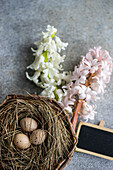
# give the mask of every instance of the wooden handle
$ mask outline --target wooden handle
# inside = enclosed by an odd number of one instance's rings
[[[105,121],[103,120],[101,120],[99,124],[99,126],[104,127]]]

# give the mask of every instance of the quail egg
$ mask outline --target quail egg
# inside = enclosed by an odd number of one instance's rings
[[[26,118],[28,117],[21,119],[20,124],[21,128],[27,132],[31,132],[36,129],[37,129],[38,124],[37,123],[34,119],[30,118]]]
[[[29,139],[27,135],[21,133],[16,135],[15,134],[14,142],[15,146],[21,149],[27,149],[31,144]]]
[[[45,130],[40,129],[36,129],[38,130],[33,131],[31,135],[30,136],[30,140],[32,144],[36,145],[40,144],[44,142],[46,138],[46,134]]]

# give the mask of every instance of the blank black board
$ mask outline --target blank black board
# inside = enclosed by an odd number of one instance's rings
[[[113,157],[113,133],[111,132],[106,131],[104,130],[96,129],[96,128],[84,125],[82,125],[80,129],[79,135],[78,137],[78,141],[77,148],[79,148],[89,151],[100,154],[111,157]]]

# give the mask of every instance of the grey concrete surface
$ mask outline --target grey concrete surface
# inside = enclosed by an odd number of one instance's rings
[[[25,74],[26,67],[34,60],[34,58],[30,49],[33,45],[34,41],[39,40],[39,33],[44,30],[48,24],[53,25],[58,29],[58,34],[62,39],[62,40],[69,43],[69,45],[66,51],[67,58],[66,59],[64,65],[65,70],[73,70],[74,65],[78,64],[80,60],[80,56],[86,54],[89,48],[92,48],[99,45],[108,50],[113,58],[113,0],[47,0],[0,0],[0,101],[1,103],[7,94],[12,93],[17,93],[21,94],[27,91],[33,94],[37,91],[39,93],[41,89],[37,88],[34,84],[26,79]],[[71,161],[64,170],[113,170],[113,161],[111,161],[89,155],[81,153],[74,153],[73,157]],[[101,98],[97,105],[97,110],[98,114],[95,116],[95,120],[91,122],[96,124],[102,119],[104,119],[106,123],[105,126],[109,128],[113,129],[113,73],[109,84],[106,89],[106,92]]]

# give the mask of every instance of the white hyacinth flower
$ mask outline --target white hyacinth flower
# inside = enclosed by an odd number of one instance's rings
[[[63,63],[65,58],[65,55],[61,56],[60,54],[61,50],[65,50],[68,44],[61,41],[60,38],[55,35],[57,31],[57,29],[52,26],[48,25],[46,31],[47,32],[42,32],[41,42],[35,42],[35,44],[39,47],[36,49],[32,49],[35,59],[33,63],[27,67],[27,69],[31,69],[35,71],[34,75],[33,76],[29,76],[28,72],[26,72],[26,76],[29,80],[34,82],[37,86],[44,88],[44,90],[41,94],[45,96],[54,98],[61,102],[62,98],[62,97],[64,94],[63,90],[62,90],[57,87],[65,84],[65,83],[69,82],[70,74],[69,72],[64,72],[61,63]]]

